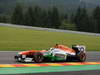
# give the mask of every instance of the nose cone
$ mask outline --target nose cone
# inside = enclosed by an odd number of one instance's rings
[[[21,51],[23,52],[20,52],[17,54],[26,55],[30,52],[28,51]]]

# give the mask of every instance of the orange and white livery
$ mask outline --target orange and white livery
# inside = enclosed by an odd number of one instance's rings
[[[86,46],[80,45],[73,45],[72,48],[70,48],[64,45],[60,45],[56,44],[56,45],[48,50],[31,50],[19,52],[15,57],[15,61],[16,60],[20,62],[34,61],[35,62],[50,61],[73,61],[73,60],[82,62],[86,60],[85,47]]]

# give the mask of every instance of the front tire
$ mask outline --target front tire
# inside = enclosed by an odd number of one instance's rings
[[[44,58],[42,53],[40,52],[36,52],[33,54],[33,58],[34,62],[39,63],[43,62]]]

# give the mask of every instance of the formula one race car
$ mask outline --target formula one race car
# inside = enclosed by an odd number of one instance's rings
[[[17,62],[33,62],[40,63],[44,61],[74,61],[83,62],[87,59],[86,58],[85,46],[81,45],[72,45],[72,48],[67,47],[67,46],[55,44],[57,45],[55,46],[54,47],[49,49],[50,50],[41,50],[37,51],[39,50],[34,50],[24,51],[20,52],[14,57]]]

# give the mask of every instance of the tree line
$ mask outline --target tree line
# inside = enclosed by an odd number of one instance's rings
[[[37,6],[33,7],[30,6],[26,9],[24,9],[19,3],[14,9],[14,10],[11,15],[9,19],[8,16],[0,16],[0,22],[4,22],[5,23],[9,22],[13,24],[23,25],[30,26],[42,27],[51,28],[60,29],[71,30],[82,31],[87,32],[91,32],[100,33],[100,7],[98,6],[95,8],[93,10],[91,14],[89,13],[88,12],[86,8],[87,7],[81,7],[79,6],[76,11],[77,12],[74,12],[71,14],[70,15],[66,13],[61,13],[58,9],[57,7],[53,7],[48,9],[44,9],[40,7]]]

